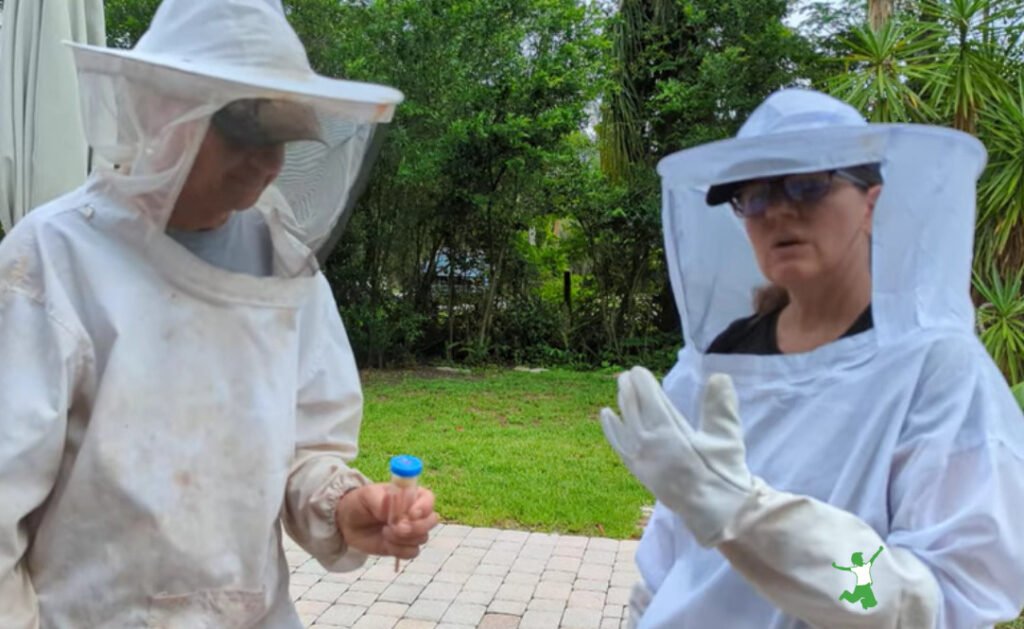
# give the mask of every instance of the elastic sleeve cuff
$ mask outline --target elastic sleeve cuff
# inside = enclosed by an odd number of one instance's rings
[[[314,537],[319,538],[328,537],[333,534],[341,536],[336,521],[336,507],[339,500],[349,491],[367,485],[371,482],[367,477],[357,470],[349,468],[338,472],[311,497],[311,507],[317,518],[313,521],[313,526],[323,526],[327,534],[317,534],[321,531],[312,531]]]

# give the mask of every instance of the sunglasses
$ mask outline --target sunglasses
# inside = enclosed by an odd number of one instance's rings
[[[821,200],[831,192],[834,178],[838,177],[847,180],[863,190],[870,188],[870,184],[862,179],[843,170],[789,175],[773,179],[757,181],[738,188],[729,202],[738,216],[742,218],[749,218],[761,215],[767,210],[772,201],[781,196],[797,205],[807,207]]]
[[[214,113],[211,119],[211,126],[233,145],[240,148],[263,147],[299,140],[307,140],[323,142],[321,127],[315,111],[311,108],[296,102],[258,98],[233,101]]]

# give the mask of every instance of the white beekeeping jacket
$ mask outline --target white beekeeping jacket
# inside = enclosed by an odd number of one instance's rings
[[[659,503],[636,555],[645,583],[655,594],[640,622],[642,629],[704,627],[793,629],[811,626],[811,616],[823,627],[903,627],[910,617],[942,629],[981,628],[1016,616],[1024,603],[1024,541],[1016,512],[1024,497],[1024,419],[1004,380],[975,335],[970,286],[976,180],[986,161],[980,142],[952,130],[912,125],[873,125],[843,122],[842,111],[832,116],[811,91],[785,90],[773,96],[751,117],[739,137],[672,154],[658,166],[663,182],[663,220],[669,269],[686,342],[662,386],[685,417],[698,418],[701,391],[710,373],[728,373],[735,382],[750,471],[783,496],[770,511],[747,513],[736,543],[726,551],[699,547],[680,518]],[[885,185],[875,208],[872,236],[872,329],[805,353],[782,355],[706,354],[709,343],[735,319],[753,314],[752,291],[764,283],[740,219],[726,206],[708,207],[704,199],[709,185],[794,172],[807,172],[881,162]],[[868,557],[882,544],[886,548],[872,569],[877,608],[865,611],[837,599],[856,584],[850,573],[832,569],[831,560],[847,567],[854,551]],[[879,541],[862,549],[856,545],[870,537]],[[918,601],[920,610],[906,610],[907,601]]]
[[[128,52],[76,46],[88,137],[106,167],[97,170],[83,187],[27,215],[0,244],[0,626],[5,629],[111,627],[219,628],[299,628],[301,624],[289,597],[280,526],[329,570],[351,570],[366,558],[345,545],[334,522],[334,507],[341,493],[368,480],[346,464],[356,456],[363,401],[355,361],[329,285],[311,253],[332,228],[361,162],[370,127],[389,120],[401,94],[389,88],[315,76],[278,0],[165,1],[137,48]],[[165,234],[165,226],[215,111],[236,99],[283,98],[316,112],[323,141],[288,144],[283,171],[253,210],[263,213],[273,243],[271,277],[232,273],[205,263]]]

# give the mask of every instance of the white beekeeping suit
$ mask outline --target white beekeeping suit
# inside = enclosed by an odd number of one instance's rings
[[[117,167],[96,171],[83,187],[29,214],[0,244],[0,625],[3,629],[113,627],[299,628],[301,624],[289,597],[279,521],[295,540],[330,570],[352,569],[366,558],[343,541],[333,516],[340,495],[368,480],[347,464],[355,455],[363,401],[356,365],[330,289],[311,252],[330,232],[359,168],[373,124],[389,121],[402,94],[386,87],[328,79],[314,74],[278,0],[165,0],[138,46],[129,52],[75,45],[88,138],[101,160]],[[164,229],[215,112],[239,99],[278,99],[315,114],[318,141],[289,143],[280,175],[257,205],[269,232],[271,272],[265,276],[226,271],[205,262],[167,236]]]
[[[661,387],[642,370],[633,370],[619,385],[623,423],[609,411],[602,415],[610,442],[659,500],[636,555],[644,583],[634,597],[634,621],[643,629],[717,628],[744,629],[852,628],[979,629],[1017,616],[1024,602],[1024,541],[1016,509],[1024,500],[1024,419],[1004,380],[975,335],[970,283],[976,181],[985,163],[985,150],[976,139],[953,130],[915,125],[868,125],[847,105],[808,90],[782,90],[753,112],[738,137],[682,151],[661,161],[664,231],[670,276],[683,322],[685,346]],[[753,289],[765,284],[741,221],[725,207],[709,207],[705,197],[711,185],[793,173],[814,172],[880,162],[884,183],[873,214],[871,258],[873,328],[803,353],[766,355],[707,353],[710,343],[735,319],[751,315]],[[872,562],[868,578],[845,571],[855,553]],[[876,605],[848,603],[853,587],[878,599]]]

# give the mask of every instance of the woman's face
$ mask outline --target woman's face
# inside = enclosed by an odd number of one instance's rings
[[[243,146],[231,143],[212,127],[207,133],[199,150],[189,176],[181,193],[182,198],[195,200],[204,207],[216,208],[220,211],[244,210],[253,206],[264,191],[280,173],[284,159],[284,143],[265,146]]]
[[[832,176],[829,192],[817,202],[798,203],[781,194],[774,194],[764,213],[744,219],[746,229],[762,273],[773,283],[791,291],[822,282],[829,282],[858,266],[869,273],[870,241],[873,207],[882,188],[879,184],[865,191],[839,176]]]

